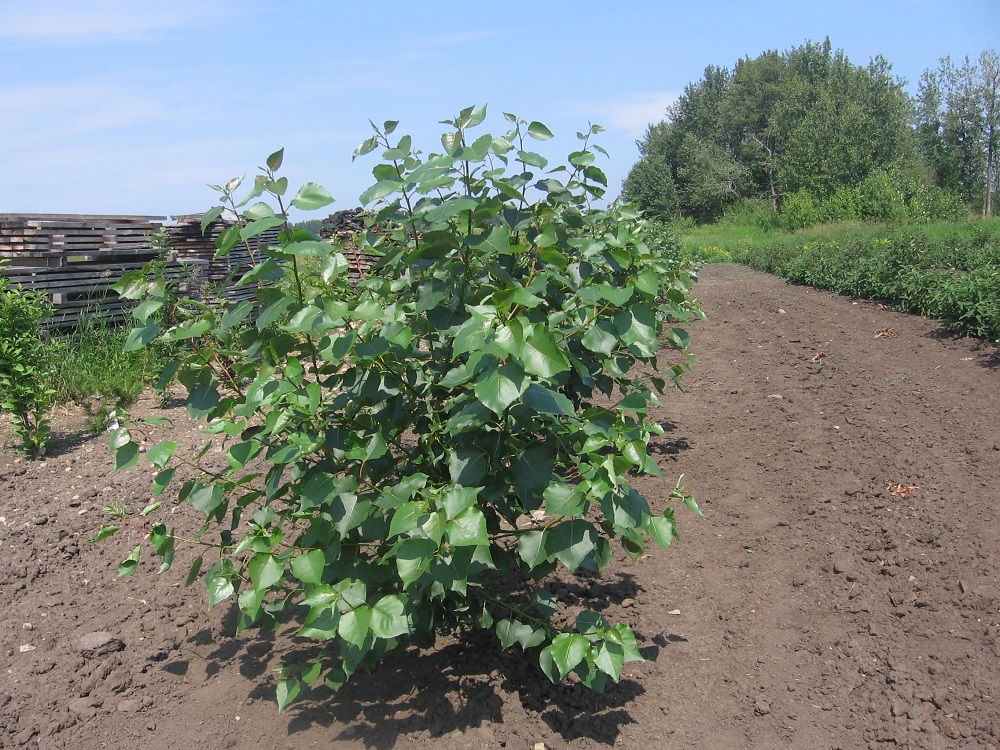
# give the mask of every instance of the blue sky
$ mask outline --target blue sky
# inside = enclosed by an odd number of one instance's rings
[[[611,153],[603,163],[614,196],[637,155],[635,144],[648,123],[661,120],[669,103],[710,64],[731,67],[741,57],[826,38],[858,65],[881,53],[914,90],[921,73],[945,55],[959,58],[1000,46],[1000,0],[678,0],[658,2],[567,0],[491,3],[308,0],[294,4],[261,0],[0,0],[0,144],[6,177],[0,183],[0,212],[88,213],[172,215],[204,211],[216,198],[206,185],[254,171],[274,149],[285,147],[284,173],[293,185],[312,180],[326,186],[337,200],[331,210],[357,206],[357,196],[370,184],[374,155],[351,162],[352,149],[371,133],[368,121],[401,120],[398,134],[409,133],[425,152],[439,148],[440,121],[473,104],[488,103],[490,115],[481,132],[504,132],[503,110],[547,124],[557,135],[548,152],[565,154],[577,147],[575,133],[593,122],[608,127],[597,142]]]

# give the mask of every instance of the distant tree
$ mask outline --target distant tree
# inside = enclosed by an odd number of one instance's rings
[[[677,189],[680,203],[684,214],[702,222],[715,220],[721,216],[727,204],[741,197],[740,187],[746,179],[747,170],[730,151],[723,146],[708,139],[703,139],[693,134],[687,134],[681,143],[677,171]]]
[[[915,132],[919,153],[937,185],[960,196],[967,204],[980,208],[984,216],[993,215],[998,178],[998,160],[1000,156],[1000,57],[992,49],[982,52],[975,63],[967,55],[959,66],[948,57],[942,58],[937,69],[925,71],[922,77],[916,103]]]
[[[634,164],[623,184],[622,192],[624,200],[637,204],[647,217],[664,221],[668,220],[678,213],[678,198],[676,188],[672,178],[670,169],[659,154],[653,154],[647,159],[642,159]]]
[[[671,166],[664,161],[662,156],[663,148],[658,144],[659,140],[671,137],[669,124],[664,122],[649,126],[643,139],[637,142],[642,158],[633,165],[622,186],[622,197],[629,202],[636,203],[648,218],[666,221],[676,216],[679,210],[678,197]]]
[[[1000,182],[998,163],[1000,159],[1000,57],[993,49],[983,51],[980,57],[980,73],[984,128],[983,136],[986,160],[985,181],[985,198],[983,210],[984,217],[993,215],[995,198]]]
[[[825,199],[843,186],[856,185],[873,172],[885,171],[913,153],[909,126],[910,104],[900,81],[892,76],[890,63],[878,57],[867,67],[853,66],[841,50],[834,52],[828,38],[821,45],[810,42],[782,53],[772,51],[739,60],[732,71],[711,65],[700,80],[687,86],[678,101],[667,111],[668,121],[651,127],[639,145],[642,165],[632,171],[646,188],[658,184],[657,173],[669,173],[680,212],[704,222],[720,216],[728,205],[742,198],[766,199],[777,210],[784,194],[803,191]]]

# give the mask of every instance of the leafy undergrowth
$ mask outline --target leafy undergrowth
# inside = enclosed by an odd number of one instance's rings
[[[888,227],[877,225],[848,225],[812,228],[793,233],[765,233],[754,228],[725,227],[713,234],[704,229],[685,240],[685,253],[704,262],[727,261],[741,263],[778,275],[795,284],[806,284],[847,295],[886,302],[902,310],[941,320],[957,333],[993,341],[1000,340],[1000,221],[935,224],[919,227]]]

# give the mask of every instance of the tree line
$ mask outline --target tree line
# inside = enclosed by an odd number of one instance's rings
[[[822,43],[808,42],[784,52],[771,51],[739,60],[732,69],[710,65],[701,79],[688,85],[661,122],[651,124],[638,144],[640,156],[623,183],[623,198],[637,203],[653,219],[689,218],[708,223],[735,211],[805,222],[824,219],[925,218],[972,209],[991,216],[995,211],[1000,137],[1000,59],[992,49],[959,65],[946,57],[922,76],[917,97],[910,97],[888,61],[878,55],[866,67],[855,65],[827,39]]]

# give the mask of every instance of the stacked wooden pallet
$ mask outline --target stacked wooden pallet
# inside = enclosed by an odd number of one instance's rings
[[[276,244],[279,231],[276,227],[250,239],[246,244],[240,242],[225,256],[216,259],[217,248],[216,239],[235,222],[236,217],[229,212],[210,223],[203,234],[201,226],[202,214],[175,217],[175,223],[166,228],[167,242],[174,261],[190,271],[187,275],[188,293],[196,299],[236,302],[254,297],[256,285],[235,286],[236,281],[257,262],[261,260],[261,247],[268,244]]]
[[[166,273],[179,284],[181,293],[198,299],[227,302],[253,298],[256,286],[235,287],[234,283],[250,268],[262,245],[276,242],[278,230],[274,229],[250,240],[250,249],[241,243],[225,257],[216,258],[216,238],[237,219],[233,214],[225,214],[211,224],[203,236],[200,215],[179,216],[171,223],[164,217],[43,214],[0,214],[0,259],[5,260],[3,273],[16,286],[48,294],[54,312],[45,324],[51,328],[73,327],[82,316],[97,317],[109,322],[121,322],[127,318],[134,302],[120,298],[110,287],[129,271],[140,269],[161,252],[150,236],[163,230],[167,236]]]
[[[356,238],[367,230],[364,220],[365,212],[360,208],[337,211],[323,220],[320,233],[321,237],[340,246],[350,265],[349,276],[353,282],[365,278],[377,261],[377,257],[359,250]]]
[[[82,315],[94,315],[110,321],[121,321],[127,316],[131,303],[120,299],[108,287],[128,271],[140,268],[158,253],[149,236],[160,230],[165,217],[147,216],[106,216],[51,214],[0,214],[0,258],[6,260],[4,274],[16,285],[46,293],[52,301],[53,314],[46,324],[51,327],[73,326]]]

